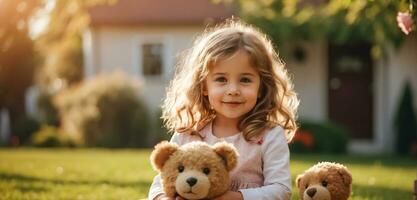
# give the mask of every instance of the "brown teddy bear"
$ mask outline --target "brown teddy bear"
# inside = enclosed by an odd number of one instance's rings
[[[224,142],[216,144],[212,146],[202,142],[190,142],[180,147],[176,144],[163,141],[155,146],[150,158],[154,169],[160,172],[161,180],[164,191],[167,196],[172,197],[179,195],[184,198],[192,200],[197,199],[210,199],[219,196],[227,191],[229,187],[229,173],[237,164],[237,152],[233,145]]]
[[[352,176],[346,167],[340,164],[336,163],[324,162],[320,162],[307,170],[302,174],[298,175],[296,179],[296,184],[299,189],[300,200],[347,200],[351,193]]]

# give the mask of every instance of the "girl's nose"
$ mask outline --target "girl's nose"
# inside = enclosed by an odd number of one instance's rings
[[[227,95],[239,95],[240,93],[239,89],[236,85],[232,84],[231,84],[229,88],[228,87]]]

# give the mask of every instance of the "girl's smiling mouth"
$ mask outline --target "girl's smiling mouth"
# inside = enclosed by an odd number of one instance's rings
[[[223,104],[227,105],[236,106],[244,103],[245,102],[237,101],[222,101]]]

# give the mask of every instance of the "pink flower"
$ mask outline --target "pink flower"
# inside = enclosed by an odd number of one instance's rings
[[[403,32],[407,35],[412,31],[413,20],[411,14],[409,13],[402,12],[398,12],[397,19],[398,26],[400,27]]]

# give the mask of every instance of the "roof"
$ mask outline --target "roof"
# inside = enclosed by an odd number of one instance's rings
[[[221,3],[217,4],[212,3],[210,0],[118,0],[116,4],[112,5],[101,5],[90,8],[89,11],[91,21],[91,25],[171,25],[189,25],[200,24],[212,21],[218,21],[230,17],[233,13],[231,8]]]

